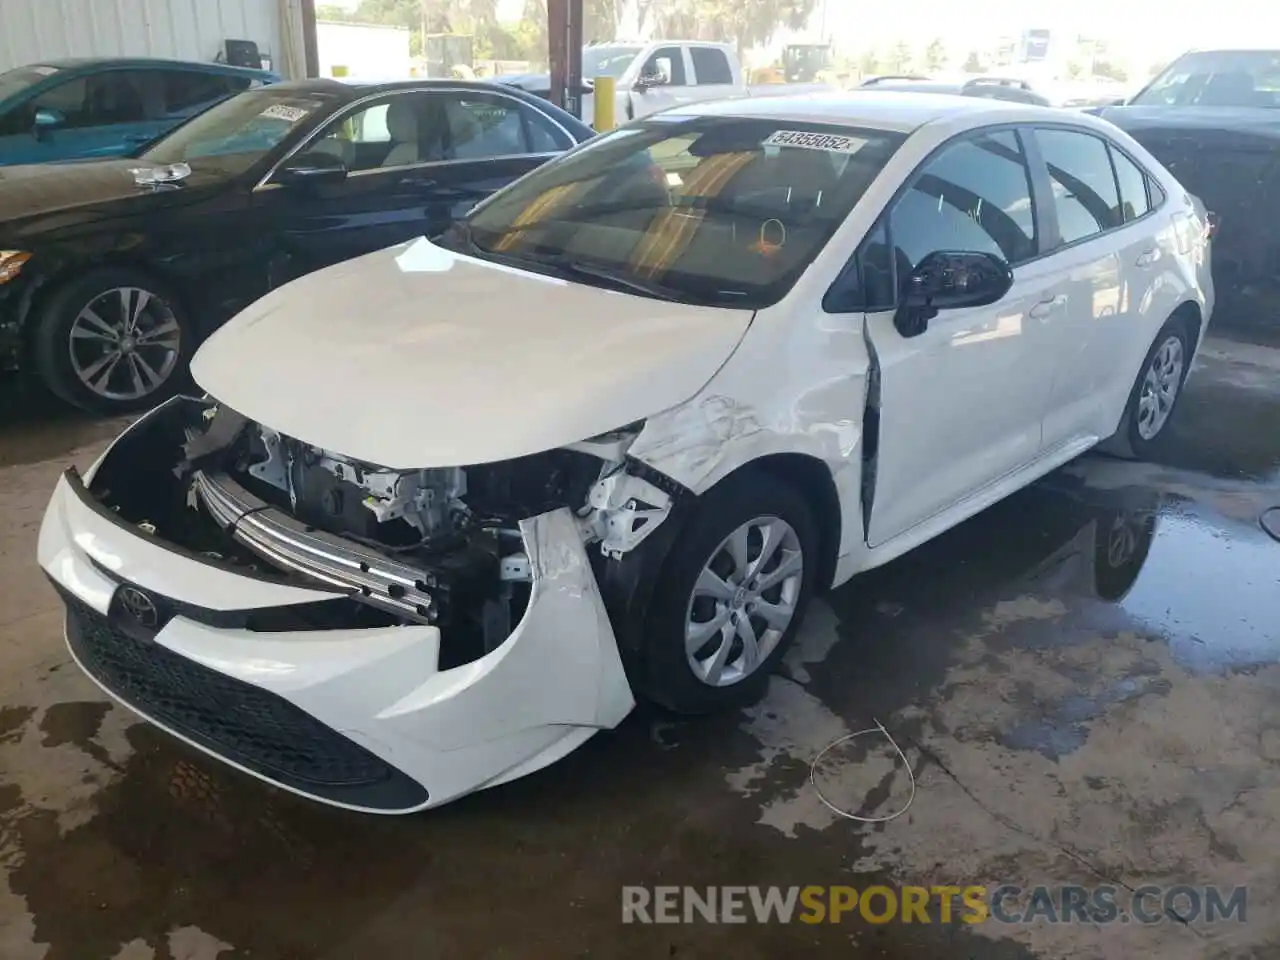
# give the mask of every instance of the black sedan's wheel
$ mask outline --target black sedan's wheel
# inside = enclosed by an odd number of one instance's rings
[[[817,561],[814,520],[802,497],[788,485],[764,471],[748,471],[730,478],[707,494],[667,560],[647,622],[642,689],[649,698],[679,713],[702,714],[755,701],[763,693],[769,677],[794,637],[810,595]]]
[[[159,283],[137,271],[113,268],[89,272],[56,290],[37,319],[33,343],[39,372],[49,389],[66,402],[96,413],[123,413],[151,407],[177,390],[184,378],[195,337],[175,298]]]

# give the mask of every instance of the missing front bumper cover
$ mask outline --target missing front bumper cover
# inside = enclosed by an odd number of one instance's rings
[[[429,590],[436,585],[432,573],[307,526],[261,500],[224,473],[198,471],[192,485],[198,499],[220,527],[247,548],[281,568],[304,575],[326,585],[350,591],[353,597],[415,622],[433,623],[436,603]]]

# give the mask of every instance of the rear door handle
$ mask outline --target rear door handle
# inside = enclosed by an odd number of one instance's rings
[[[1157,262],[1160,257],[1160,252],[1159,248],[1153,248],[1140,254],[1136,261],[1136,266],[1141,267],[1145,267],[1150,266]]]
[[[1066,300],[1065,295],[1057,295],[1057,296],[1040,301],[1031,307],[1027,314],[1032,318],[1037,319],[1042,319],[1050,315],[1056,308],[1065,304]]]

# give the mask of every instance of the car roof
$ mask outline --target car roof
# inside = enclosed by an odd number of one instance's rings
[[[991,98],[917,92],[882,91],[873,88],[800,95],[772,95],[692,104],[663,112],[663,116],[727,116],[835,124],[906,133],[932,122],[956,117],[973,116],[975,122],[998,121],[1000,112],[1035,111],[1044,110],[1046,115],[1061,119],[1061,111]]]
[[[240,75],[257,77],[276,76],[271,71],[235,66],[219,62],[195,61],[161,58],[104,57],[97,58],[80,57],[43,60],[31,66],[41,66],[76,72],[88,72],[103,68],[168,69],[177,68],[232,75]]]
[[[467,80],[440,78],[397,79],[348,78],[318,78],[288,81],[273,85],[272,89],[281,92],[319,92],[339,95],[347,98],[400,90],[428,89],[433,88],[484,91],[497,91],[508,94],[526,92],[517,86],[485,80]]]

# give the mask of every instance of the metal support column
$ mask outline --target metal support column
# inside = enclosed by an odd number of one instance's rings
[[[551,79],[550,100],[563,108],[581,118],[582,62],[581,58],[582,40],[583,0],[548,0],[548,20],[549,62]]]
[[[306,76],[312,78],[318,77],[320,72],[317,30],[317,16],[315,0],[301,0],[303,51]]]

